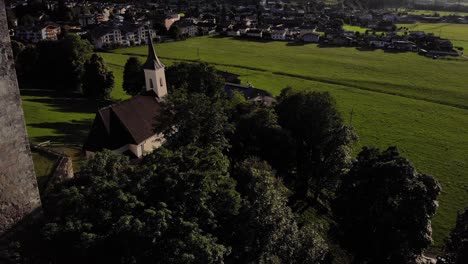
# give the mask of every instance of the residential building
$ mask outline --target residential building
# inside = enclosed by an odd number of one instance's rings
[[[316,33],[307,33],[303,35],[302,34],[302,39],[304,42],[311,43],[318,43],[320,39],[320,34]]]
[[[95,47],[99,49],[103,48],[107,48],[116,45],[128,46],[146,44],[149,35],[153,40],[156,36],[156,32],[152,29],[140,24],[133,24],[125,23],[123,24],[117,24],[103,25],[98,27],[93,30],[91,34],[93,38]]]
[[[15,36],[19,39],[30,42],[35,43],[36,43],[42,40],[57,40],[58,36],[61,32],[61,30],[60,26],[54,24],[50,24],[48,25],[43,26],[23,27],[19,27],[16,29]]]
[[[286,34],[288,33],[288,29],[286,28],[281,27],[278,27],[271,29],[271,39],[276,40],[286,40]]]

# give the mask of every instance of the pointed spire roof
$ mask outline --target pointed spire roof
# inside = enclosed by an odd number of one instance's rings
[[[147,40],[148,46],[148,54],[147,59],[143,66],[145,70],[146,69],[151,69],[153,70],[163,68],[165,67],[165,65],[161,63],[159,59],[156,54],[153,44],[150,32],[148,32],[148,42]]]

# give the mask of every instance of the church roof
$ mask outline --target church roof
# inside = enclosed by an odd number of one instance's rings
[[[150,69],[153,70],[163,68],[165,67],[165,65],[161,63],[159,59],[156,54],[152,40],[151,35],[152,34],[148,34],[148,42],[147,40],[148,46],[148,54],[147,59],[143,66],[145,70],[146,69]]]
[[[138,145],[155,134],[154,127],[155,120],[160,112],[160,102],[158,101],[155,92],[151,91],[146,94],[135,96],[128,100],[102,108],[97,113],[90,132],[84,146],[84,150],[97,151],[104,149],[117,149],[125,145],[130,144]]]

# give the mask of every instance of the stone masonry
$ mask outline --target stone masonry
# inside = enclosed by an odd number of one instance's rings
[[[4,0],[0,0],[0,239],[12,227],[17,223],[34,212],[40,211],[41,203],[34,170],[30,148],[28,143],[20,97],[8,31]]]

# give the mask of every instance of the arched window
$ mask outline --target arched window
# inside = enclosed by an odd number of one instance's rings
[[[149,79],[150,83],[150,87],[151,89],[155,87],[154,86],[151,78]]]
[[[161,77],[160,79],[160,84],[161,88],[163,86],[163,82]]]

